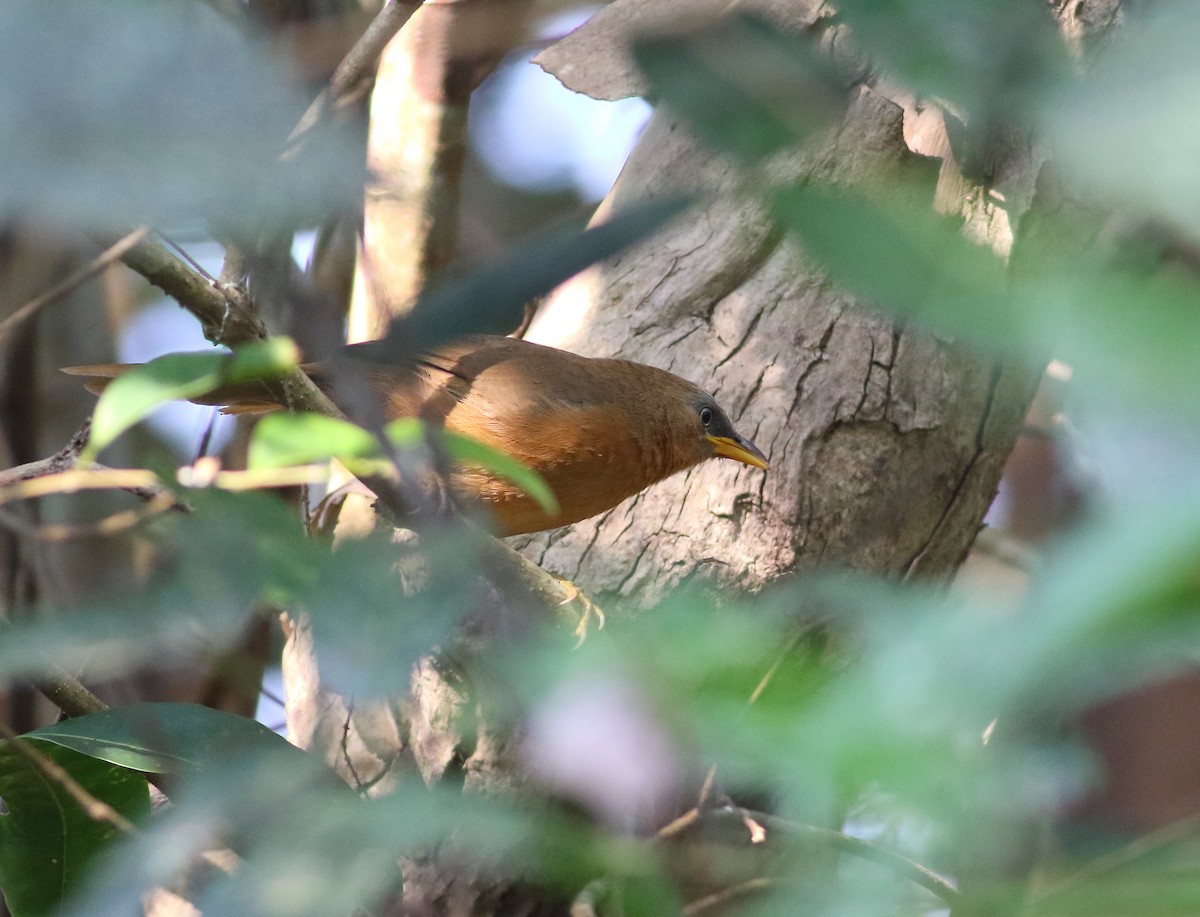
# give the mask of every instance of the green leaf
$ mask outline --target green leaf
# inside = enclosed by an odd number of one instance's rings
[[[472,438],[446,430],[435,431],[447,452],[456,465],[478,467],[491,472],[513,483],[531,497],[545,511],[552,514],[558,511],[558,503],[549,486],[541,476],[511,456]],[[420,438],[423,424],[415,418],[404,418],[388,424],[385,431],[392,442],[399,447],[413,444]]]
[[[902,84],[917,95],[951,100],[969,124],[987,120],[990,114],[1017,112],[1050,82],[1069,75],[1063,41],[1045,4],[1023,0],[846,0],[837,5],[837,20],[849,26],[851,41],[879,66],[899,77]]]
[[[133,771],[192,776],[218,769],[228,757],[236,754],[283,751],[307,758],[306,754],[257,721],[199,705],[182,703],[143,703],[109,710],[63,721],[32,732],[28,737]]]
[[[734,16],[685,35],[647,38],[634,44],[634,56],[651,84],[651,94],[684,115],[702,138],[716,148],[751,162],[785,147],[796,145],[840,115],[845,107],[845,83],[811,41],[782,32],[764,20],[748,16]]]
[[[169,354],[137,367],[112,381],[105,389],[94,410],[91,436],[80,460],[90,461],[123,432],[146,417],[154,408],[168,401],[183,400],[203,394],[218,386],[224,354],[214,353]]]
[[[275,468],[336,458],[357,474],[380,469],[383,456],[379,444],[369,432],[347,421],[317,415],[293,413],[271,415],[263,418],[256,427],[250,445],[248,463],[250,468]],[[445,430],[429,428],[416,418],[404,418],[388,424],[384,431],[397,448],[412,448],[428,435],[436,435],[455,464],[482,468],[510,481],[523,490],[547,512],[557,512],[558,504],[548,485],[540,476],[515,459],[476,440]]]
[[[13,917],[38,917],[51,912],[78,886],[96,858],[119,835],[116,826],[93,819],[61,787],[7,744],[0,746],[0,795],[8,809],[0,818],[0,888]],[[142,776],[83,754],[42,741],[35,732],[24,737],[40,752],[64,768],[87,792],[106,803],[130,821],[139,822],[147,818],[150,808],[148,786]]]
[[[248,453],[248,467],[252,469],[276,468],[322,461],[335,457],[353,471],[367,473],[374,467],[382,467],[382,454],[378,441],[366,430],[343,419],[308,413],[281,413],[265,416],[255,427]]]
[[[234,353],[210,352],[169,354],[135,367],[112,381],[105,389],[95,408],[90,438],[81,460],[90,461],[121,434],[165,402],[194,398],[211,391],[224,383],[276,377],[297,364],[298,350],[289,338],[276,338],[239,347]]]
[[[237,347],[227,358],[227,362],[222,371],[222,382],[236,382],[276,378],[297,366],[300,356],[299,349],[293,340],[284,336],[275,336],[263,341],[248,343]]]

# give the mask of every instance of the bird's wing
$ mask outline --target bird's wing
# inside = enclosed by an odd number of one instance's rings
[[[476,335],[463,338],[426,352],[404,369],[376,367],[378,390],[386,394],[393,416],[416,415],[468,432],[473,427],[517,427],[522,416],[540,411],[552,392],[573,384],[579,374],[569,371],[565,364],[583,361],[577,356],[521,340],[487,335]]]

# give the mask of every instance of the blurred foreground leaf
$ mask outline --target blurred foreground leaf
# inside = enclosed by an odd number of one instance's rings
[[[1109,207],[1117,203],[1138,218],[1159,220],[1184,230],[1193,241],[1200,239],[1200,176],[1194,166],[1200,155],[1200,125],[1182,113],[1190,111],[1200,90],[1200,63],[1194,51],[1200,39],[1200,8],[1188,0],[1139,5],[1135,14],[1128,15],[1116,38],[1083,78],[1048,87],[1047,104],[1036,113],[1060,160],[1059,168],[1080,193]]]
[[[845,0],[837,5],[838,18],[850,27],[852,42],[917,95],[949,100],[970,127],[977,128],[996,115],[1010,118],[1023,116],[1045,87],[1070,76],[1063,43],[1047,5],[1035,0]]]
[[[255,426],[250,443],[247,462],[250,469],[276,468],[322,461],[336,458],[353,471],[364,474],[382,471],[385,467],[380,446],[370,432],[346,420],[308,413],[277,413],[263,417]]]
[[[94,678],[121,674],[151,659],[165,665],[199,651],[210,651],[239,632],[255,603],[262,601],[289,602],[313,583],[321,556],[329,551],[327,545],[306,536],[294,514],[276,498],[265,494],[240,494],[195,490],[187,495],[193,514],[171,513],[157,519],[144,530],[155,550],[149,580],[135,589],[82,599],[51,614],[33,617],[14,615],[14,622],[4,625],[0,649],[0,671],[9,676],[32,675],[58,667],[86,669]]]
[[[642,39],[634,45],[634,56],[649,81],[653,95],[687,117],[700,136],[715,147],[750,162],[786,147],[795,146],[842,115],[846,102],[846,82],[810,39],[786,34],[760,18],[735,15],[691,32]]]
[[[427,430],[416,418],[404,418],[388,424],[385,431],[390,440],[398,447],[416,443],[422,435],[436,435],[452,461],[459,467],[477,468],[489,471],[514,484],[528,495],[546,512],[553,513],[558,509],[557,501],[544,478],[514,458],[470,437],[442,429]]]
[[[209,352],[169,354],[136,366],[113,380],[106,386],[94,410],[90,438],[81,460],[89,461],[125,431],[143,419],[155,408],[168,401],[185,400],[203,395],[226,383],[277,377],[296,365],[299,351],[290,339],[281,337],[240,347],[233,353]]]
[[[383,339],[355,345],[352,356],[372,362],[389,363],[403,362],[419,352],[470,333],[508,334],[520,325],[525,306],[588,267],[614,255],[647,237],[685,211],[692,202],[692,196],[676,196],[637,203],[584,230],[555,225],[512,247],[504,256],[457,279],[433,285],[422,293],[410,314],[394,320]]]
[[[386,472],[387,466],[380,445],[368,431],[347,421],[317,415],[291,413],[265,416],[256,427],[250,444],[248,464],[252,468],[275,468],[336,458],[354,473],[361,475]],[[548,512],[556,511],[557,503],[547,484],[538,474],[511,457],[468,437],[424,424],[418,418],[404,418],[387,424],[384,432],[397,448],[409,448],[418,445],[428,436],[434,436],[457,466],[486,469],[518,486]]]
[[[955,221],[936,215],[927,205],[893,197],[876,201],[864,193],[806,185],[777,191],[774,198],[777,220],[796,233],[802,244],[835,281],[874,304],[902,316],[935,333],[968,343],[987,353],[1042,364],[1051,353],[1073,367],[1077,390],[1125,402],[1141,399],[1195,417],[1200,411],[1200,403],[1191,394],[1200,381],[1200,282],[1181,272],[1148,272],[1099,250],[1081,256],[1071,244],[1059,251],[1047,246],[1012,276],[1001,259],[962,236]],[[1058,238],[1076,238],[1086,229],[1066,223],[1058,227]]]
[[[477,614],[487,594],[486,584],[479,575],[478,553],[468,532],[446,534],[430,531],[415,542],[393,543],[391,535],[381,532],[366,538],[346,541],[318,561],[313,584],[298,600],[297,607],[309,614],[323,685],[342,694],[364,700],[397,696],[410,690],[414,666],[422,657],[451,645],[465,619]]]
[[[451,538],[443,546],[432,537],[416,547],[398,546],[382,535],[344,543],[335,552],[326,541],[307,536],[296,514],[272,495],[194,489],[187,495],[194,512],[161,517],[152,526],[155,570],[148,583],[138,589],[81,602],[50,615],[21,619],[0,628],[0,675],[31,676],[62,668],[86,668],[90,678],[121,674],[149,661],[165,666],[199,652],[210,653],[234,639],[257,604],[266,603],[311,615],[320,637],[328,643],[328,679],[356,686],[360,693],[377,693],[379,685],[407,684],[411,665],[447,638],[464,616],[476,610],[482,582],[462,571],[472,569],[470,543]],[[416,570],[425,569],[409,587],[402,586],[395,567],[405,560]]]
[[[1016,320],[1007,288],[1005,263],[995,255],[961,236],[955,221],[935,214],[928,206],[906,204],[897,198],[877,203],[861,193],[806,185],[778,190],[773,199],[778,222],[798,235],[804,247],[835,280],[882,308],[931,323],[936,330],[949,332],[996,349],[1020,352],[1026,346],[1025,328]]]
[[[0,122],[4,125],[4,155],[0,160],[0,212],[6,219],[36,214],[41,223],[98,230],[138,223],[169,224],[200,216],[236,219],[253,215],[280,218],[320,212],[337,202],[350,203],[361,193],[362,157],[346,139],[331,135],[299,161],[282,165],[276,159],[308,101],[285,64],[207,4],[190,0],[79,0],[59,7],[36,0],[10,0],[0,6]]]
[[[122,843],[64,913],[70,917],[103,917],[134,912],[145,890],[166,884],[191,865],[198,852],[233,841],[241,859],[233,873],[201,873],[191,885],[191,901],[205,913],[253,917],[277,915],[283,899],[290,917],[329,917],[375,906],[382,894],[399,887],[398,857],[440,854],[449,862],[471,863],[483,869],[524,870],[532,877],[581,882],[604,868],[600,852],[561,818],[525,810],[482,795],[426,787],[419,777],[400,778],[390,795],[367,802],[329,781],[329,772],[309,756],[285,753],[227,756],[225,767],[189,778],[172,796],[173,805],[137,836]]]

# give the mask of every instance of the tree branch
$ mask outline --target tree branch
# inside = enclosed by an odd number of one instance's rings
[[[293,130],[282,158],[287,159],[294,157],[302,147],[305,138],[329,113],[357,100],[373,78],[380,58],[385,47],[421,5],[421,0],[390,0],[335,69],[326,88],[315,98]]]
[[[124,263],[174,299],[199,320],[206,338],[215,344],[230,346],[267,339],[268,331],[259,318],[246,292],[237,285],[214,282],[199,273],[161,244],[145,239],[133,246],[122,258]],[[290,409],[342,418],[342,413],[300,368],[294,368],[278,381]]]

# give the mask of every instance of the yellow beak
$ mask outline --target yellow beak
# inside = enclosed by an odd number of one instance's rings
[[[769,469],[769,464],[764,454],[752,443],[742,438],[707,436],[706,438],[713,444],[715,456],[729,458],[742,463],[765,470]]]

